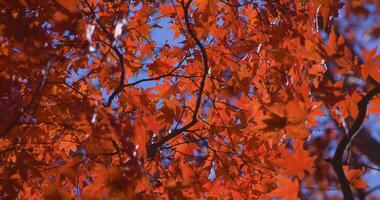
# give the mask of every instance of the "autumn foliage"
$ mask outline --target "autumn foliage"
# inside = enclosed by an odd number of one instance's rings
[[[352,1],[326,0],[45,0],[5,0],[0,3],[0,199],[225,199],[365,199],[380,199],[376,194],[378,187],[369,184],[367,176],[380,169],[380,142],[373,137],[380,110],[380,57],[376,48],[368,48],[357,40],[365,30],[367,38],[378,39],[380,32],[380,3],[375,0]],[[363,31],[357,23],[371,17],[375,19]]]

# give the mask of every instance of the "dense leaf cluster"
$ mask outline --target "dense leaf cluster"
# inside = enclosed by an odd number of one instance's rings
[[[369,185],[365,176],[379,169],[380,159],[376,153],[380,148],[379,142],[373,138],[373,128],[366,124],[368,117],[376,119],[380,109],[380,55],[361,44],[358,34],[365,32],[366,40],[378,39],[380,6],[377,1],[301,0],[73,0],[4,0],[0,5],[0,199],[269,199],[273,197],[292,199],[376,198],[375,192],[377,188]],[[372,19],[371,24],[364,28],[358,25],[358,20]]]

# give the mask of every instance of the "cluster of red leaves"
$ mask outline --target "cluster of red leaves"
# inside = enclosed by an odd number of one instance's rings
[[[310,197],[334,198],[323,194],[332,187],[339,191],[347,179],[353,190],[364,191],[368,186],[360,177],[367,169],[352,169],[342,156],[327,156],[332,144],[342,137],[362,115],[371,99],[369,113],[378,113],[380,99],[371,91],[380,81],[380,56],[376,54],[376,49],[357,53],[353,51],[349,38],[344,38],[333,23],[344,4],[338,0],[280,0],[276,1],[224,0],[137,0],[133,1],[105,0],[10,0],[0,3],[0,110],[0,199],[104,199],[226,199],[256,199],[276,197],[291,199]],[[354,156],[364,154],[375,163],[380,164],[372,159],[370,151],[353,142],[354,135],[349,135],[347,145]],[[310,131],[316,127],[322,127],[317,118],[328,118],[333,125],[324,131],[323,137],[314,136]],[[373,1],[347,4],[346,13],[355,15],[363,13],[365,3],[379,5]],[[172,41],[161,44],[152,33],[158,30],[162,33],[173,33]],[[344,166],[343,178],[338,172]]]

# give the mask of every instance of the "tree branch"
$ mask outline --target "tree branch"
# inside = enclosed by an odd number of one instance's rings
[[[151,81],[159,80],[166,77],[173,76],[175,77],[176,75],[172,74],[179,68],[180,68],[183,63],[189,56],[189,54],[186,54],[183,59],[179,62],[175,68],[174,68],[168,73],[161,76],[156,77],[148,78],[141,79],[131,83],[124,84],[123,88],[124,87],[130,87],[136,85],[140,83]]]
[[[113,100],[122,90],[124,86],[125,76],[125,65],[123,57],[123,55],[118,48],[114,45],[113,46],[113,42],[115,38],[109,33],[107,29],[96,16],[95,10],[94,10],[88,2],[89,1],[85,0],[85,3],[90,10],[91,14],[106,36],[107,36],[111,43],[110,47],[116,54],[118,58],[120,66],[120,78],[119,83],[116,89],[112,92],[107,101],[106,106],[107,107],[111,106]]]
[[[204,68],[203,75],[201,81],[196,103],[192,118],[192,120],[187,124],[181,128],[180,129],[176,129],[163,137],[161,140],[155,143],[149,144],[147,146],[148,158],[153,158],[154,156],[158,151],[161,146],[165,143],[179,135],[190,128],[194,125],[196,124],[197,120],[198,113],[200,108],[202,98],[202,94],[203,94],[207,76],[209,70],[208,59],[205,47],[203,45],[197,37],[190,24],[188,9],[192,1],[193,0],[189,0],[185,5],[184,0],[182,0],[181,3],[183,8],[186,27],[188,31],[188,32],[200,50],[201,52],[203,63]]]
[[[13,120],[11,124],[8,126],[1,132],[0,137],[1,138],[7,137],[11,131],[16,125],[20,118],[32,108],[41,95],[45,86],[51,67],[52,62],[52,58],[51,56],[48,60],[46,65],[44,69],[41,70],[41,75],[42,75],[40,83],[36,91],[27,105],[23,108],[21,113],[19,113],[17,117]]]
[[[376,95],[380,93],[380,86],[378,85],[367,94],[361,100],[358,104],[359,113],[348,133],[348,135],[344,135],[340,141],[338,145],[332,160],[330,161],[339,180],[344,197],[344,199],[349,200],[353,200],[354,198],[353,194],[351,190],[349,181],[346,176],[343,169],[343,164],[342,160],[345,151],[359,133],[361,129],[366,116],[367,110],[368,105],[371,99]]]

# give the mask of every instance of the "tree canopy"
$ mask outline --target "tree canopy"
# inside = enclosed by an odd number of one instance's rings
[[[380,44],[380,3],[376,0],[349,1],[329,0],[6,0],[0,3],[0,199],[272,199],[379,199],[380,181],[374,186],[371,176],[380,170],[378,126],[380,106],[380,56],[375,43]]]

